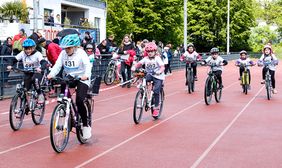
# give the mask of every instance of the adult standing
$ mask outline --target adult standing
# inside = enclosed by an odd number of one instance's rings
[[[4,87],[9,87],[8,83],[7,85],[8,79],[8,77],[10,72],[5,70],[7,69],[7,65],[9,65],[12,57],[10,57],[12,54],[12,38],[10,37],[8,37],[4,43],[2,47],[0,55],[3,55],[4,56],[3,61],[4,67],[3,72],[4,70],[4,83],[5,83]]]
[[[172,46],[170,42],[169,44],[167,44],[168,49],[169,47],[168,54],[168,64],[167,65],[169,73],[172,74],[172,71],[170,65],[173,57]]]
[[[99,50],[101,55],[102,54],[109,54],[109,48],[107,44],[107,40],[103,40],[97,47]]]
[[[17,55],[18,54],[23,50],[22,45],[23,42],[26,38],[25,31],[24,29],[20,29],[19,34],[18,34],[14,36],[12,41],[13,51],[13,55]]]
[[[124,61],[122,61],[121,66],[121,72],[123,80],[123,82],[125,82],[131,79],[131,67],[134,60],[134,57],[136,54],[134,46],[131,40],[129,35],[127,34],[126,34],[123,39],[118,51],[118,54],[124,55],[128,55],[128,58]],[[131,86],[130,82],[128,82],[127,87],[130,88]],[[127,69],[127,77],[126,79],[125,69]],[[125,87],[125,84],[123,84],[122,87]]]
[[[34,32],[28,37],[31,39],[36,43],[36,48],[35,49],[41,53],[42,53],[42,49],[40,44],[39,41],[39,40],[42,36],[41,32],[39,31],[35,32]]]
[[[51,14],[48,18],[47,21],[50,26],[54,26],[54,14],[52,12]]]

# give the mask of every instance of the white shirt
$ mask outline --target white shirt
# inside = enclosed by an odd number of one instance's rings
[[[259,61],[264,62],[269,62],[267,61],[271,62],[274,61],[278,61],[277,57],[273,54],[270,56],[271,55],[265,56],[264,54],[260,57]],[[276,65],[272,64],[270,64],[269,67],[270,70],[275,71],[276,69]]]
[[[220,64],[225,60],[220,56],[219,56],[215,59],[214,60],[212,56],[210,56],[205,60],[207,64],[215,64],[218,66],[213,67],[213,71],[216,71],[221,70],[222,71],[223,70],[223,66],[220,66]]]
[[[19,61],[23,61],[23,65],[25,70],[30,70],[28,69],[36,68],[40,67],[40,61],[43,60],[43,57],[41,53],[37,51],[33,55],[27,56],[24,51],[21,51],[15,58]]]
[[[184,58],[183,59],[187,61],[187,60],[192,59],[194,61],[196,61],[199,54],[195,51],[194,51],[191,53],[190,53],[187,51],[185,51],[184,55],[183,53]]]
[[[90,82],[92,65],[91,66],[90,60],[85,51],[79,48],[77,48],[73,54],[74,55],[68,56],[65,50],[62,50],[55,64],[50,73],[51,76],[54,77],[58,74],[62,67],[64,67],[64,72],[68,75],[70,75],[74,77],[76,76],[80,77],[85,76],[87,76],[89,80],[81,81],[89,86],[90,86]]]
[[[238,65],[239,64],[251,65],[251,59],[249,58],[247,58],[243,60],[240,58],[236,61]],[[250,69],[250,66],[245,67],[248,69]]]
[[[162,60],[159,56],[155,56],[153,59],[149,59],[149,57],[146,57],[139,61],[142,65],[145,64],[145,68],[147,72],[152,72],[152,71],[156,72],[160,70],[161,66],[164,66],[164,62]],[[159,75],[154,75],[152,76],[158,79],[163,80],[165,79],[165,77],[164,72],[163,72]]]

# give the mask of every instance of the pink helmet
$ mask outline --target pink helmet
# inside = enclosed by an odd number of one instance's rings
[[[146,44],[145,49],[146,52],[157,51],[157,45],[155,43],[151,42],[150,42]]]

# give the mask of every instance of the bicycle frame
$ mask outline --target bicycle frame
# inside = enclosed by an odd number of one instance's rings
[[[153,107],[153,104],[152,106],[153,91],[152,92],[153,86],[152,84],[152,88],[151,90],[149,90],[147,82],[144,76],[142,79],[142,83],[139,89],[142,90],[142,91],[144,94],[142,98],[142,106],[143,106],[145,102],[146,104],[146,106],[145,111],[149,111],[147,110]],[[145,101],[146,99],[146,103]]]

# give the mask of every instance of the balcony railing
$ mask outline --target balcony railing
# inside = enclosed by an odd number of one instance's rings
[[[102,2],[98,0],[64,0],[67,1],[80,4],[93,7],[104,9],[106,8],[106,3],[104,2]]]

